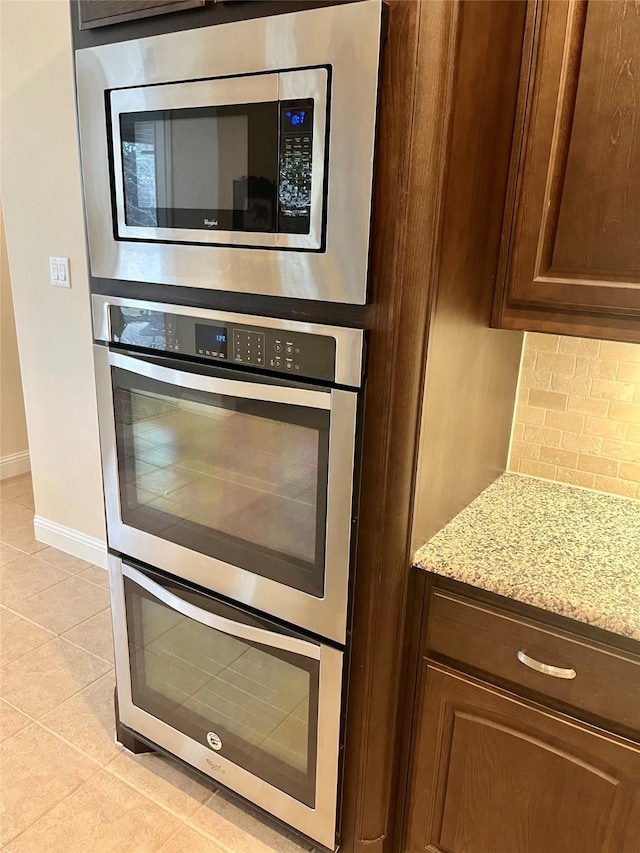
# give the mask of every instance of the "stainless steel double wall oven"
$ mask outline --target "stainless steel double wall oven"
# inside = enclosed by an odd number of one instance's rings
[[[340,726],[354,498],[355,450],[363,335],[361,331],[93,295],[95,359],[109,544],[117,553],[110,562],[120,722],[197,767],[331,848],[335,840]]]
[[[112,598],[119,730],[137,741],[173,754],[333,851],[338,843],[340,764],[349,640],[349,607],[358,513],[358,462],[363,403],[364,331],[317,320],[307,306],[302,322],[294,309],[264,311],[272,296],[322,305],[323,320],[332,315],[332,303],[364,304],[367,297],[367,268],[381,12],[380,0],[362,1],[82,48],[76,52],[79,122],[92,290],[94,346]]]

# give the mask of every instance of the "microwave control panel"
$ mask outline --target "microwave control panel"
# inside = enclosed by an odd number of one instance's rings
[[[332,336],[262,327],[247,324],[227,323],[149,310],[116,308],[111,310],[112,341],[116,343],[191,357],[219,363],[226,363],[299,377],[331,381],[335,381],[336,341]]]
[[[280,102],[278,201],[278,231],[282,233],[293,233],[308,234],[310,227],[311,195],[312,185],[313,99]]]

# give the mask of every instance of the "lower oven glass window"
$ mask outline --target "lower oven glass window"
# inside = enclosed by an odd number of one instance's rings
[[[136,528],[319,597],[323,596],[330,412],[294,405],[253,400],[184,389],[113,367],[114,404],[122,521]]]
[[[173,610],[130,579],[124,578],[132,696],[134,704],[188,737],[212,749],[212,756],[218,754],[309,806],[315,806],[316,751],[319,679],[319,661],[224,633]],[[239,622],[263,627],[264,623],[242,612],[197,593],[188,592],[180,585],[180,597]]]

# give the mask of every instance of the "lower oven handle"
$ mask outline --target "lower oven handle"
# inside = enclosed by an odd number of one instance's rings
[[[158,381],[186,388],[238,398],[251,399],[270,403],[274,402],[327,410],[331,409],[331,396],[329,392],[295,388],[285,386],[233,380],[195,374],[166,367],[114,351],[109,351],[109,365]]]
[[[230,620],[201,609],[170,592],[150,579],[141,572],[123,562],[122,571],[124,575],[169,607],[185,616],[214,629],[238,638],[287,651],[316,660],[320,659],[321,647],[317,644]]]

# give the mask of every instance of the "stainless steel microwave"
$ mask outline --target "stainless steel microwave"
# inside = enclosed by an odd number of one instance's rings
[[[78,112],[91,272],[95,277],[358,304],[366,302],[371,198],[381,20],[381,0],[363,1],[184,31],[79,50],[76,55]]]

